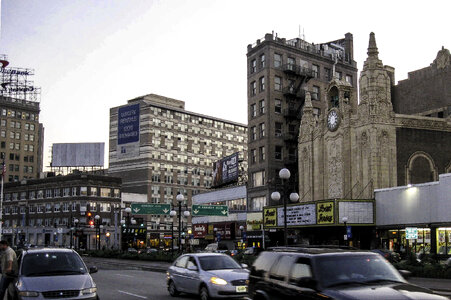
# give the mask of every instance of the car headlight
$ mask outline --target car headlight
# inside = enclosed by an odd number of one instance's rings
[[[211,277],[210,282],[217,285],[227,285],[227,281],[221,278],[217,277]]]
[[[24,297],[38,297],[39,295],[39,293],[38,292],[30,291],[19,291],[18,294],[19,296]]]
[[[83,289],[82,292],[83,295],[92,294],[96,294],[97,290],[97,288],[95,287],[90,287],[92,288]]]

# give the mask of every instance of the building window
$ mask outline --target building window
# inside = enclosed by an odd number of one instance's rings
[[[283,147],[281,146],[275,146],[275,159],[278,160],[282,160],[283,156]]]
[[[275,113],[279,113],[278,114],[282,113],[282,101],[279,99],[275,99]]]
[[[256,94],[256,83],[257,82],[253,81],[250,86],[251,96],[257,95]]]
[[[84,187],[80,187],[80,196],[87,196],[87,188],[85,185]]]
[[[111,189],[109,188],[101,188],[100,191],[100,196],[103,197],[111,197]]]
[[[77,187],[72,187],[72,196],[76,196],[77,194]]]
[[[282,136],[282,128],[283,124],[279,122],[275,122],[275,136],[278,137]]]
[[[51,198],[52,196],[52,190],[50,189],[48,189],[44,192],[46,193],[45,196],[47,198]]]
[[[314,64],[312,64],[312,69],[313,75],[315,78],[319,78],[320,74],[319,73],[319,66]]]
[[[59,197],[60,195],[60,189],[56,188],[58,189],[54,189],[53,193],[54,191],[54,197]]]
[[[250,71],[251,74],[256,72],[256,61],[254,58],[251,62]]]
[[[63,188],[63,197],[66,197],[70,196],[70,188]]]
[[[256,140],[256,128],[254,125],[252,128],[251,126],[250,135],[251,140]]]
[[[259,80],[259,92],[261,92],[265,90],[265,77],[260,77]]]
[[[250,155],[251,153],[251,159],[250,159],[252,164],[256,163],[256,149],[251,149]]]
[[[266,197],[262,196],[264,197],[255,197],[251,199],[251,201],[250,210],[255,211],[262,211],[264,206],[266,205]]]
[[[275,76],[274,80],[275,86],[274,84],[274,89],[277,91],[281,91],[282,89],[282,78],[278,76]]]
[[[77,207],[77,203],[75,202],[74,201],[71,205],[71,209],[73,212],[76,211]]]
[[[116,198],[120,198],[120,189],[114,189],[114,197]]]
[[[324,68],[324,76],[325,80],[330,81],[332,79],[331,76],[331,69],[327,68]]]
[[[45,206],[45,212],[47,213],[51,213],[52,211],[52,205],[50,203],[46,203]]]
[[[321,89],[317,86],[313,86],[312,89],[311,99],[314,100],[318,100],[320,99],[319,94],[319,90]]]
[[[340,81],[342,78],[342,72],[335,72],[335,77],[339,79]]]
[[[346,82],[352,85],[352,76],[350,75],[346,75]]]
[[[252,177],[253,187],[263,186],[265,183],[265,171],[258,171],[260,172],[256,172],[252,173]]]
[[[265,100],[260,100],[259,103],[259,107],[260,115],[264,114],[265,112]]]
[[[60,204],[55,204],[54,207],[54,211],[55,213],[60,212]]]
[[[294,71],[296,66],[295,60],[294,58],[288,57],[287,60],[287,68],[292,71]]]
[[[250,107],[250,114],[252,118],[257,116],[257,111],[256,104],[251,104]]]
[[[282,64],[282,56],[279,54],[274,54],[274,67],[276,68],[280,68]]]
[[[265,137],[265,123],[260,123],[259,126],[259,130],[260,138],[261,138]]]
[[[261,54],[260,57],[260,68],[264,68],[265,66],[265,54]]]
[[[263,146],[259,147],[259,152],[260,162],[266,161],[265,160],[265,148],[266,147]]]
[[[97,206],[95,202],[90,202],[89,205],[89,210],[92,212],[96,212],[97,210]]]

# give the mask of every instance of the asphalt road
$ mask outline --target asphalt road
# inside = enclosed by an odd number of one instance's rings
[[[114,267],[108,267],[102,266],[97,273],[91,274],[98,287],[98,294],[101,300],[115,300],[119,299],[124,300],[138,300],[142,299],[155,300],[164,300],[187,299],[185,300],[198,299],[194,296],[182,295],[180,297],[174,298],[168,294],[166,286],[166,274],[161,272],[153,272],[138,270],[132,267],[124,267],[120,268]]]

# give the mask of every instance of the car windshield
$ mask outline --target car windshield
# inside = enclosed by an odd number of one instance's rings
[[[224,255],[225,256],[216,255],[218,256],[203,256],[199,257],[199,259],[200,265],[202,269],[207,271],[210,270],[231,269],[240,269],[241,267],[236,261],[228,256]]]
[[[79,256],[72,252],[56,252],[50,251],[46,252],[31,253],[24,256],[22,261],[21,274],[24,276],[51,276],[66,275],[83,274],[87,273],[85,266]]]
[[[359,283],[361,284],[381,282],[400,282],[404,283],[405,281],[392,265],[382,258],[375,255],[341,255],[331,257],[333,256],[318,257],[315,266],[315,271],[317,279],[323,286],[328,287],[342,285]]]

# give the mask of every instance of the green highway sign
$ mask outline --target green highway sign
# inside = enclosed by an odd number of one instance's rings
[[[141,215],[169,215],[169,214],[171,210],[171,205],[169,204],[161,204],[141,203],[132,203],[131,206],[132,214]]]
[[[192,205],[192,215],[195,216],[228,216],[228,206],[220,205]]]

